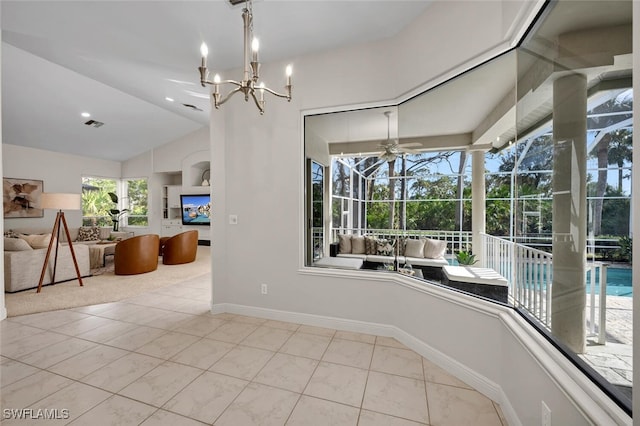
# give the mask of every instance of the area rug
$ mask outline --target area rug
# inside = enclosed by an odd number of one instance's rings
[[[112,302],[135,296],[151,290],[182,282],[209,274],[211,270],[210,253],[210,246],[199,246],[195,262],[181,265],[163,265],[160,260],[157,270],[148,273],[135,275],[114,275],[112,261],[103,268],[91,271],[94,275],[82,279],[84,285],[80,287],[77,280],[60,283],[54,285],[44,286],[39,294],[34,289],[11,294],[5,293],[5,303],[7,311],[9,317],[34,313]]]

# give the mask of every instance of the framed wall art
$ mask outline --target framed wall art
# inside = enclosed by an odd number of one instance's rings
[[[44,217],[43,210],[40,205],[40,200],[43,189],[43,180],[11,178],[4,177],[3,180],[3,206],[5,219],[16,218],[40,218]]]

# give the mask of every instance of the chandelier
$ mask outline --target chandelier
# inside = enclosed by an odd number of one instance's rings
[[[214,106],[217,109],[235,94],[242,91],[246,102],[251,97],[254,101],[261,114],[264,114],[265,101],[264,98],[264,91],[268,92],[278,97],[285,98],[289,101],[291,100],[291,79],[292,69],[291,65],[287,65],[286,70],[286,78],[285,93],[279,93],[265,86],[264,82],[258,83],[260,63],[258,61],[258,57],[259,43],[258,39],[253,37],[253,25],[252,4],[252,0],[246,0],[242,15],[244,26],[244,72],[242,81],[230,80],[222,80],[218,74],[215,74],[213,81],[208,80],[209,72],[207,68],[207,62],[208,48],[204,42],[201,46],[202,62],[199,68],[202,88],[207,84],[213,85],[213,91],[212,96],[214,100]],[[222,98],[219,90],[222,84],[230,84],[236,87],[230,91]],[[249,48],[249,41],[251,40],[251,51]]]

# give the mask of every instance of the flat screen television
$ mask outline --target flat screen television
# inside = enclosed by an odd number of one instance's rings
[[[210,225],[211,205],[211,199],[209,194],[196,195],[180,194],[181,204],[181,216],[183,225]]]

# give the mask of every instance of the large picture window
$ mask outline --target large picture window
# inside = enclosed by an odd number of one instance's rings
[[[148,187],[146,178],[124,180],[98,177],[82,177],[82,220],[83,226],[97,226],[108,227],[112,226],[115,217],[121,224],[129,227],[142,226],[148,226]],[[117,195],[118,203],[113,203],[110,193]],[[120,212],[115,216],[110,212],[115,209]]]
[[[324,192],[331,205],[331,221],[324,226],[333,250],[322,250],[326,257],[306,263],[310,266],[399,272],[420,280],[421,285],[453,288],[493,302],[505,303],[526,318],[629,412],[633,376],[631,359],[632,333],[632,247],[633,99],[631,48],[631,2],[550,2],[547,11],[517,48],[398,105],[315,115],[305,117],[305,152],[308,157],[322,158],[332,182]],[[449,273],[457,268],[481,268],[496,279],[481,285],[507,284],[508,290],[503,299],[482,293],[482,288],[452,283]],[[422,242],[431,239],[445,244],[444,261],[434,274],[429,259],[420,258]],[[366,243],[376,239],[377,251]]]

